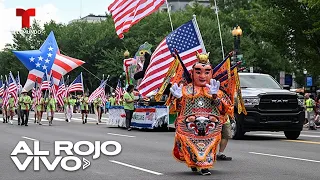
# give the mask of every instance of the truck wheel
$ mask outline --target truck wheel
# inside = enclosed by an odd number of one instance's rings
[[[302,131],[284,131],[284,133],[287,139],[294,140],[295,140],[300,136],[300,132]]]
[[[240,125],[239,126],[239,121],[238,124],[236,120],[230,120],[231,126],[232,139],[239,140],[243,138],[245,133],[246,132],[243,132]]]

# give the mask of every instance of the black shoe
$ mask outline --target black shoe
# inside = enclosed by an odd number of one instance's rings
[[[191,167],[192,172],[197,172],[199,170],[195,167]]]
[[[85,123],[87,123],[87,119],[85,119]]]
[[[227,156],[223,154],[221,155],[217,155],[217,160],[227,161],[231,161],[232,159],[232,157],[227,157]]]
[[[26,123],[25,126],[28,126]]]
[[[23,126],[25,124],[23,123],[20,125]]]
[[[17,124],[20,125],[20,123]]]
[[[84,120],[82,123],[83,124],[85,124]]]
[[[203,175],[211,175],[211,171],[210,173],[209,169],[201,169],[200,174]]]

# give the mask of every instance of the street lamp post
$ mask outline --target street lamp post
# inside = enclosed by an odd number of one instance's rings
[[[305,85],[304,89],[304,93],[306,93],[307,85],[307,71],[305,68],[303,71],[304,75]]]
[[[237,61],[237,55],[239,54],[240,44],[240,37],[242,34],[242,28],[241,30],[240,26],[237,25],[232,31],[232,35],[234,36],[234,48],[233,59],[233,63],[236,63]]]

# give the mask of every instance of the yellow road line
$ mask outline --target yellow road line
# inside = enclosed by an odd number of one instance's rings
[[[282,141],[295,142],[301,143],[314,144],[319,144],[320,146],[320,142],[316,141],[310,141],[296,140],[284,140]]]

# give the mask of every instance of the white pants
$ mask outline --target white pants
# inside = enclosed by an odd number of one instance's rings
[[[73,106],[67,106],[66,110],[67,108],[67,116],[68,122],[71,122],[71,120],[73,113]]]
[[[100,107],[96,108],[94,110],[96,116],[96,120],[98,124],[99,122],[99,114],[101,109],[100,108]]]
[[[309,127],[315,127],[315,121],[314,123],[315,117],[314,118],[315,113],[312,111],[307,111],[307,118],[309,123]]]

